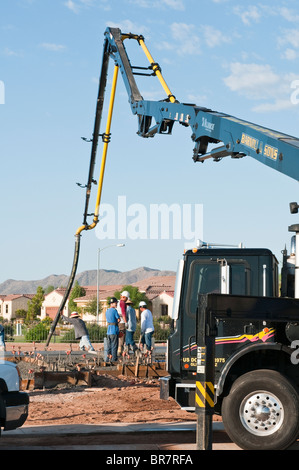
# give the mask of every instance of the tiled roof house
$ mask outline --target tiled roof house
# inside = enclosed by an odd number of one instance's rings
[[[16,311],[20,309],[28,310],[28,301],[30,301],[35,294],[10,294],[8,295],[0,295],[0,316],[4,318],[4,320],[10,321],[10,320],[14,319],[16,315]]]
[[[131,284],[135,287],[138,287],[139,291],[145,293],[150,302],[149,308],[151,309],[154,317],[159,317],[165,315],[171,316],[173,301],[175,281],[175,276],[158,276]],[[105,321],[105,312],[108,307],[106,301],[107,298],[113,296],[116,291],[121,291],[123,287],[122,285],[115,285],[109,286],[100,286],[99,293],[99,301],[102,306],[102,311],[99,316],[99,321]],[[97,290],[96,285],[92,287],[84,287],[86,290],[86,296],[80,298],[74,299],[78,306],[82,308],[86,307],[89,301],[97,297]],[[89,314],[85,308],[84,319],[92,321],[96,318]]]

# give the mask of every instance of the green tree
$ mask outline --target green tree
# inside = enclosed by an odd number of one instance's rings
[[[85,308],[85,311],[92,315],[96,316],[97,314],[97,297],[95,296],[88,302]],[[102,306],[100,301],[99,304],[99,315],[102,311]]]
[[[21,319],[21,318],[25,319],[27,315],[27,311],[24,309],[17,309],[15,312],[16,319]]]
[[[52,285],[50,285],[46,287],[45,292],[46,295],[55,290],[55,287]]]
[[[37,291],[34,297],[29,301],[28,302],[28,309],[26,319],[27,321],[31,321],[36,319],[41,313],[41,307],[44,300],[44,291],[42,287],[38,285]]]
[[[77,305],[74,301],[75,297],[76,298],[82,297],[86,295],[86,292],[84,288],[79,285],[78,281],[76,281],[71,293],[69,297],[69,307],[70,311],[74,311],[78,309]]]

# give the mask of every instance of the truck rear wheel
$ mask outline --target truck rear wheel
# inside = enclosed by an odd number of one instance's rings
[[[282,450],[288,448],[296,439],[299,433],[299,397],[295,388],[289,380],[279,372],[268,370],[257,370],[245,374],[237,379],[234,383],[228,396],[224,398],[222,406],[222,417],[225,430],[231,439],[240,447],[247,450]]]

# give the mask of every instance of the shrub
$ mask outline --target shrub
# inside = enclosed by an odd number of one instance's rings
[[[31,328],[27,330],[27,331],[25,335],[25,340],[28,341],[35,341],[33,342],[39,341],[46,340],[48,336],[50,329],[49,324],[44,322],[40,322]]]

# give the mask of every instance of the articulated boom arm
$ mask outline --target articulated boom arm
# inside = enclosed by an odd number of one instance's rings
[[[138,135],[145,137],[152,137],[156,134],[171,134],[174,123],[177,122],[191,129],[191,138],[195,144],[193,154],[194,161],[202,162],[210,157],[217,161],[227,156],[234,158],[250,156],[264,164],[294,179],[299,181],[299,139],[234,117],[229,115],[191,104],[180,103],[169,90],[163,78],[160,67],[152,58],[145,44],[143,36],[122,33],[118,28],[107,28],[105,35],[103,61],[101,80],[103,75],[107,74],[109,57],[113,58],[115,65],[121,71],[128,94],[132,112],[138,116]],[[145,75],[141,72],[135,72],[145,67],[135,67],[131,65],[124,45],[124,39],[132,39],[137,41],[142,48],[150,63],[148,70],[152,70],[152,74],[157,76],[168,97],[161,101],[149,101],[142,98],[133,75]]]
[[[143,137],[152,137],[156,134],[171,134],[174,123],[178,122],[183,125],[191,128],[191,138],[195,143],[193,159],[201,162],[212,157],[216,162],[227,156],[238,158],[248,155],[294,179],[299,181],[299,139],[267,129],[225,114],[191,104],[179,103],[169,89],[162,75],[159,65],[155,63],[145,44],[143,36],[131,34],[123,34],[118,28],[107,28],[105,36],[93,134],[88,179],[86,186],[85,206],[82,225],[77,229],[75,236],[75,249],[72,269],[66,291],[51,327],[46,344],[48,346],[68,297],[74,281],[78,263],[81,232],[95,228],[99,220],[99,212],[108,145],[110,141],[110,131],[118,72],[122,73],[124,82],[133,114],[138,116],[138,134]],[[134,75],[149,75],[140,71],[145,69],[158,78],[167,96],[163,101],[152,101],[144,100],[139,91]],[[149,67],[136,67],[131,65],[124,44],[124,39],[132,39],[138,42],[150,63]],[[93,177],[99,136],[103,139],[103,152],[94,214],[89,213],[89,206],[92,184],[96,182]],[[105,133],[100,134],[101,123],[110,57],[115,64]],[[93,222],[89,224],[88,219],[89,215],[93,215]],[[212,150],[208,149],[209,144],[217,145]]]

